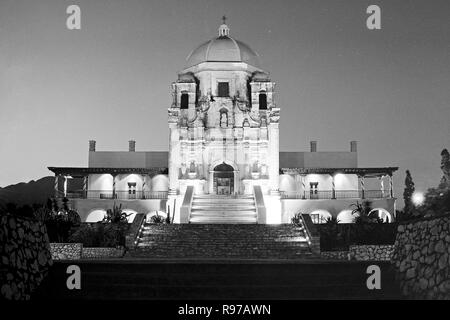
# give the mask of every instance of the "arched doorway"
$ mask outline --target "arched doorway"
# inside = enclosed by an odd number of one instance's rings
[[[354,215],[352,214],[352,210],[342,210],[337,216],[338,223],[353,223],[356,216],[356,214]]]
[[[106,215],[106,210],[102,209],[94,209],[96,210],[92,210],[88,215],[85,221],[86,222],[90,223],[102,221]]]
[[[234,171],[233,167],[223,162],[215,167],[213,173],[213,190],[215,194],[222,195],[229,195],[234,193]]]
[[[369,212],[369,216],[373,216],[371,215],[374,214],[384,222],[391,223],[392,221],[392,217],[390,213],[385,209],[381,208],[377,208],[373,209]]]
[[[319,209],[320,210],[316,210],[310,213],[311,218],[314,224],[322,224],[327,222],[327,220],[332,218],[332,216],[328,211]]]

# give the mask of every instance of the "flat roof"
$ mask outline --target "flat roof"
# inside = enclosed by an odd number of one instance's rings
[[[142,168],[119,168],[97,167],[48,167],[48,169],[56,174],[71,175],[69,176],[80,177],[85,176],[88,174],[130,174],[134,173],[147,174],[154,175],[167,173],[168,169],[164,167]]]
[[[372,167],[370,168],[281,168],[281,171],[286,174],[334,174],[338,173],[351,174],[355,174],[368,177],[372,176],[375,177],[386,175],[391,175],[398,170],[398,167]]]

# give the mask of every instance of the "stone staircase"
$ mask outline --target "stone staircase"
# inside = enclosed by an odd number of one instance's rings
[[[193,197],[190,219],[190,223],[209,224],[253,224],[257,223],[257,215],[255,201],[253,195],[228,196],[210,195],[197,195]]]
[[[128,257],[152,259],[297,259],[313,256],[307,240],[304,227],[290,224],[274,225],[250,224],[145,224],[141,232],[136,248],[127,253]]]

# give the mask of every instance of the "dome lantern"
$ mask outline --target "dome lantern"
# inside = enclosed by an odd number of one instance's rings
[[[227,19],[225,15],[222,17],[223,22],[220,26],[218,30],[219,32],[219,37],[229,37],[230,28],[226,25],[226,19]]]

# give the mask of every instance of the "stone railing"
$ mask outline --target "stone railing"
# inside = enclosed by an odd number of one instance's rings
[[[258,185],[253,186],[255,204],[256,208],[257,216],[257,220],[258,224],[265,224],[267,220],[266,213],[266,209],[264,201],[264,197],[261,188],[262,187]]]
[[[50,252],[49,242],[46,228],[43,222],[32,219],[10,215],[11,214],[2,214],[0,218],[0,261],[1,268],[0,277],[1,295],[5,298],[11,300],[29,300],[32,292],[37,288],[48,273],[49,268],[53,263]]]
[[[450,213],[446,215],[422,219],[403,223],[398,226],[397,236],[395,242],[395,249],[391,260],[396,269],[397,275],[403,294],[409,298],[418,299],[450,299]]]
[[[319,190],[317,191],[293,192],[281,191],[281,199],[295,199],[314,200],[337,199],[382,199],[391,197],[389,190],[325,190]]]
[[[180,211],[180,223],[189,223],[191,210],[194,192],[194,187],[192,186],[187,186],[182,205],[181,204]]]
[[[86,191],[82,190],[72,191],[66,194],[67,198],[78,199],[107,199],[130,200],[160,199],[164,200],[168,198],[168,191],[137,191],[131,192],[128,190],[90,190]]]

